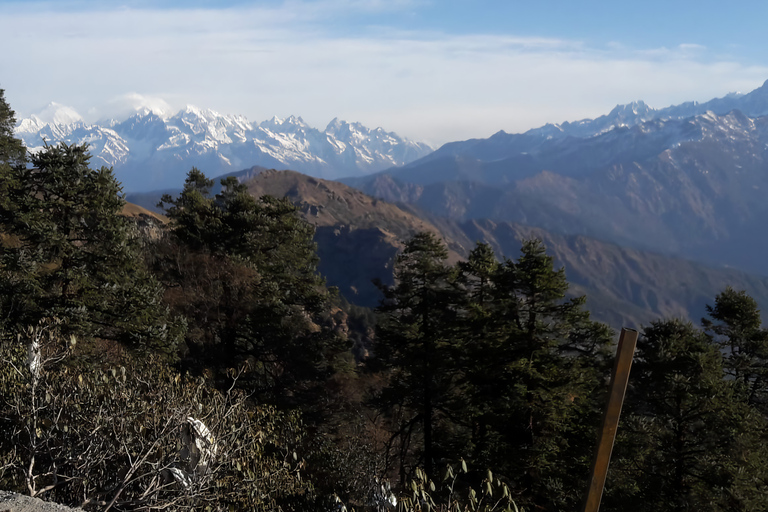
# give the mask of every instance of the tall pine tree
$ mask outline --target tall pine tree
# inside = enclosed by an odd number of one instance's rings
[[[766,453],[760,438],[765,422],[758,412],[741,399],[734,380],[725,378],[722,354],[705,334],[691,325],[677,320],[655,321],[639,339],[608,484],[605,505],[629,511],[671,511],[688,512],[765,510],[768,505],[766,498]]]
[[[120,215],[124,204],[120,186],[109,168],[91,169],[86,146],[62,144],[47,147],[30,157],[32,166],[5,166],[0,169],[0,187],[5,193],[0,199],[0,231],[7,237],[0,256],[3,265],[0,292],[6,327],[34,326],[43,318],[56,318],[64,323],[64,329],[90,338],[95,337],[118,341],[130,346],[149,345],[172,354],[181,328],[169,320],[167,309],[161,303],[162,289],[143,266],[136,227]]]
[[[596,400],[606,368],[602,358],[612,336],[608,326],[591,321],[584,307],[585,297],[567,298],[568,285],[563,268],[555,269],[553,259],[539,240],[524,240],[518,261],[506,260],[494,268],[489,248],[480,246],[471,254],[469,262],[462,266],[465,279],[470,285],[470,320],[464,337],[466,393],[471,409],[478,411],[473,426],[476,465],[489,466],[510,478],[519,503],[547,510],[572,509],[579,501],[599,415],[599,404]]]
[[[163,242],[172,246],[155,253],[153,266],[163,277],[176,311],[187,317],[191,326],[187,342],[193,358],[205,365],[224,368],[248,362],[250,370],[241,380],[259,393],[260,398],[307,404],[311,400],[306,394],[329,376],[331,355],[342,349],[339,339],[322,325],[330,294],[317,270],[317,258],[313,227],[298,216],[296,207],[287,200],[264,196],[257,199],[250,195],[245,185],[232,178],[221,180],[221,192],[212,196],[213,181],[193,167],[188,176],[184,188],[179,197],[164,196],[162,201],[172,222],[172,239]]]
[[[768,417],[768,332],[762,327],[760,313],[756,301],[744,292],[728,287],[716,297],[714,306],[707,306],[708,318],[702,318],[702,324],[713,341],[725,355],[724,367],[728,377],[734,381],[738,391],[746,402],[757,407]]]
[[[10,168],[24,167],[26,160],[26,150],[21,140],[14,136],[15,114],[5,99],[4,94],[4,90],[0,88],[0,167],[4,173]]]
[[[387,370],[387,384],[376,400],[378,406],[389,414],[396,410],[401,414],[393,418],[393,441],[397,441],[400,476],[403,481],[416,464],[422,463],[428,475],[433,478],[436,461],[442,457],[438,450],[441,439],[440,427],[450,404],[457,374],[453,364],[452,347],[455,342],[458,293],[453,270],[447,263],[447,249],[433,233],[423,232],[410,239],[396,261],[394,270],[395,284],[391,287],[381,287],[385,297],[377,311],[379,315],[374,352],[378,362]],[[412,450],[416,455],[415,459],[408,456]]]

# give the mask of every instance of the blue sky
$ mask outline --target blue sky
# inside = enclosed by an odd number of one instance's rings
[[[88,120],[124,115],[140,105],[161,108],[171,112],[192,104],[224,113],[241,114],[253,121],[296,114],[320,129],[335,116],[438,144],[452,140],[488,136],[501,129],[514,133],[546,123],[600,116],[617,104],[642,99],[655,108],[690,100],[704,101],[735,91],[749,92],[768,79],[768,49],[764,27],[768,14],[768,2],[665,1],[625,2],[610,1],[422,0],[149,1],[99,2],[86,0],[46,2],[0,0],[0,31],[9,49],[0,53],[0,86],[20,119],[40,111],[51,101],[72,107]]]

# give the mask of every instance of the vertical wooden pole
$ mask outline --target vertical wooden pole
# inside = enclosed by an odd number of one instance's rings
[[[622,328],[609,388],[609,395],[598,440],[586,497],[584,504],[583,512],[598,512],[602,496],[608,468],[622,406],[625,394],[638,335],[637,330]]]

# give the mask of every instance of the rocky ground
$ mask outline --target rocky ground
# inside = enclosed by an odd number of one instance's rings
[[[74,509],[61,505],[43,501],[39,499],[10,492],[0,491],[0,512],[75,512],[83,509]]]

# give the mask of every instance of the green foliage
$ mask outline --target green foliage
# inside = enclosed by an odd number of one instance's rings
[[[715,306],[706,306],[709,317],[702,319],[702,324],[712,340],[726,356],[724,363],[725,372],[734,382],[738,391],[746,402],[759,408],[764,415],[768,415],[768,331],[762,328],[760,314],[756,301],[743,291],[738,292],[729,287],[716,297]]]
[[[140,360],[129,359],[111,367],[81,367],[56,364],[63,349],[56,334],[42,347],[43,367],[37,379],[28,371],[25,349],[16,343],[1,346],[3,363],[0,375],[0,405],[2,409],[0,487],[91,510],[279,510],[311,510],[316,499],[311,484],[302,478],[303,459],[295,453],[304,436],[303,427],[295,414],[278,413],[273,407],[254,406],[238,391],[219,392],[206,379],[180,375],[151,355]],[[208,446],[215,455],[205,456],[198,444],[184,441],[191,431],[189,417],[201,421],[210,431]],[[189,478],[186,484],[174,477],[173,471],[184,471]]]
[[[760,438],[765,426],[765,419],[735,393],[736,382],[725,378],[722,354],[706,335],[691,325],[675,320],[653,322],[639,340],[627,395],[607,500],[609,504],[619,504],[625,510],[649,511],[655,510],[696,511],[763,510],[768,504],[765,497],[766,455]]]
[[[338,339],[324,324],[323,315],[327,309],[329,293],[317,271],[316,248],[312,240],[313,227],[298,217],[295,207],[286,200],[265,196],[255,200],[235,178],[222,179],[222,191],[211,198],[210,191],[213,184],[200,170],[193,169],[189,174],[182,192],[176,199],[165,195],[161,204],[168,204],[167,213],[172,221],[172,238],[164,240],[151,249],[152,266],[167,286],[166,297],[176,312],[185,316],[190,326],[187,343],[191,356],[200,363],[222,368],[246,362],[251,370],[242,378],[261,398],[293,403],[307,403],[312,400],[306,394],[330,375],[330,354],[343,350]]]
[[[406,461],[413,467],[423,452],[427,475],[431,475],[430,459],[447,461],[461,453],[472,457],[474,463],[501,471],[511,480],[513,493],[521,503],[553,510],[575,507],[582,495],[578,487],[586,476],[600,410],[599,391],[608,368],[604,356],[612,334],[606,326],[590,321],[588,312],[583,310],[584,298],[564,299],[568,286],[563,270],[556,270],[540,241],[525,241],[519,260],[499,263],[489,246],[480,243],[466,261],[449,268],[444,247],[430,234],[420,234],[409,241],[395,265],[396,286],[384,289],[374,353],[386,372],[387,386],[377,395],[375,404],[390,417],[392,436],[389,448],[399,451],[401,481],[407,472]]]
[[[608,368],[603,359],[612,334],[606,326],[589,320],[589,313],[583,309],[584,297],[565,299],[568,286],[563,269],[555,270],[553,260],[538,239],[523,242],[519,260],[495,263],[495,257],[489,247],[480,244],[461,267],[469,298],[469,314],[463,339],[463,396],[471,415],[471,435],[469,444],[475,463],[494,468],[511,479],[520,503],[552,510],[575,508],[581,497],[580,487],[587,470],[600,409],[599,392]]]
[[[23,167],[26,162],[26,150],[21,140],[14,136],[15,118],[15,114],[6,101],[4,97],[4,90],[0,89],[0,172],[5,173],[11,168]],[[0,193],[4,190],[0,188]]]
[[[401,481],[405,478],[408,469],[406,455],[410,451],[409,443],[416,432],[421,434],[423,454],[417,461],[422,460],[427,474],[432,475],[436,457],[433,430],[438,424],[438,418],[446,413],[457,374],[452,371],[451,346],[455,340],[456,301],[460,298],[455,282],[455,273],[445,262],[448,253],[442,243],[432,233],[420,233],[407,242],[395,265],[395,286],[381,287],[385,297],[378,310],[380,317],[377,325],[374,352],[378,361],[389,371],[388,384],[375,399],[378,407],[392,415],[393,439],[398,441]]]
[[[128,345],[152,344],[158,349],[172,352],[182,328],[169,320],[166,309],[161,304],[162,288],[143,267],[135,227],[120,215],[124,203],[120,186],[109,168],[94,170],[88,166],[90,157],[85,146],[60,144],[46,147],[31,157],[32,168],[21,167],[3,168],[0,177],[0,186],[7,192],[0,200],[0,230],[7,238],[1,253],[0,295],[7,329],[36,324],[40,319],[54,317],[64,321],[70,331],[86,336],[116,340]]]

